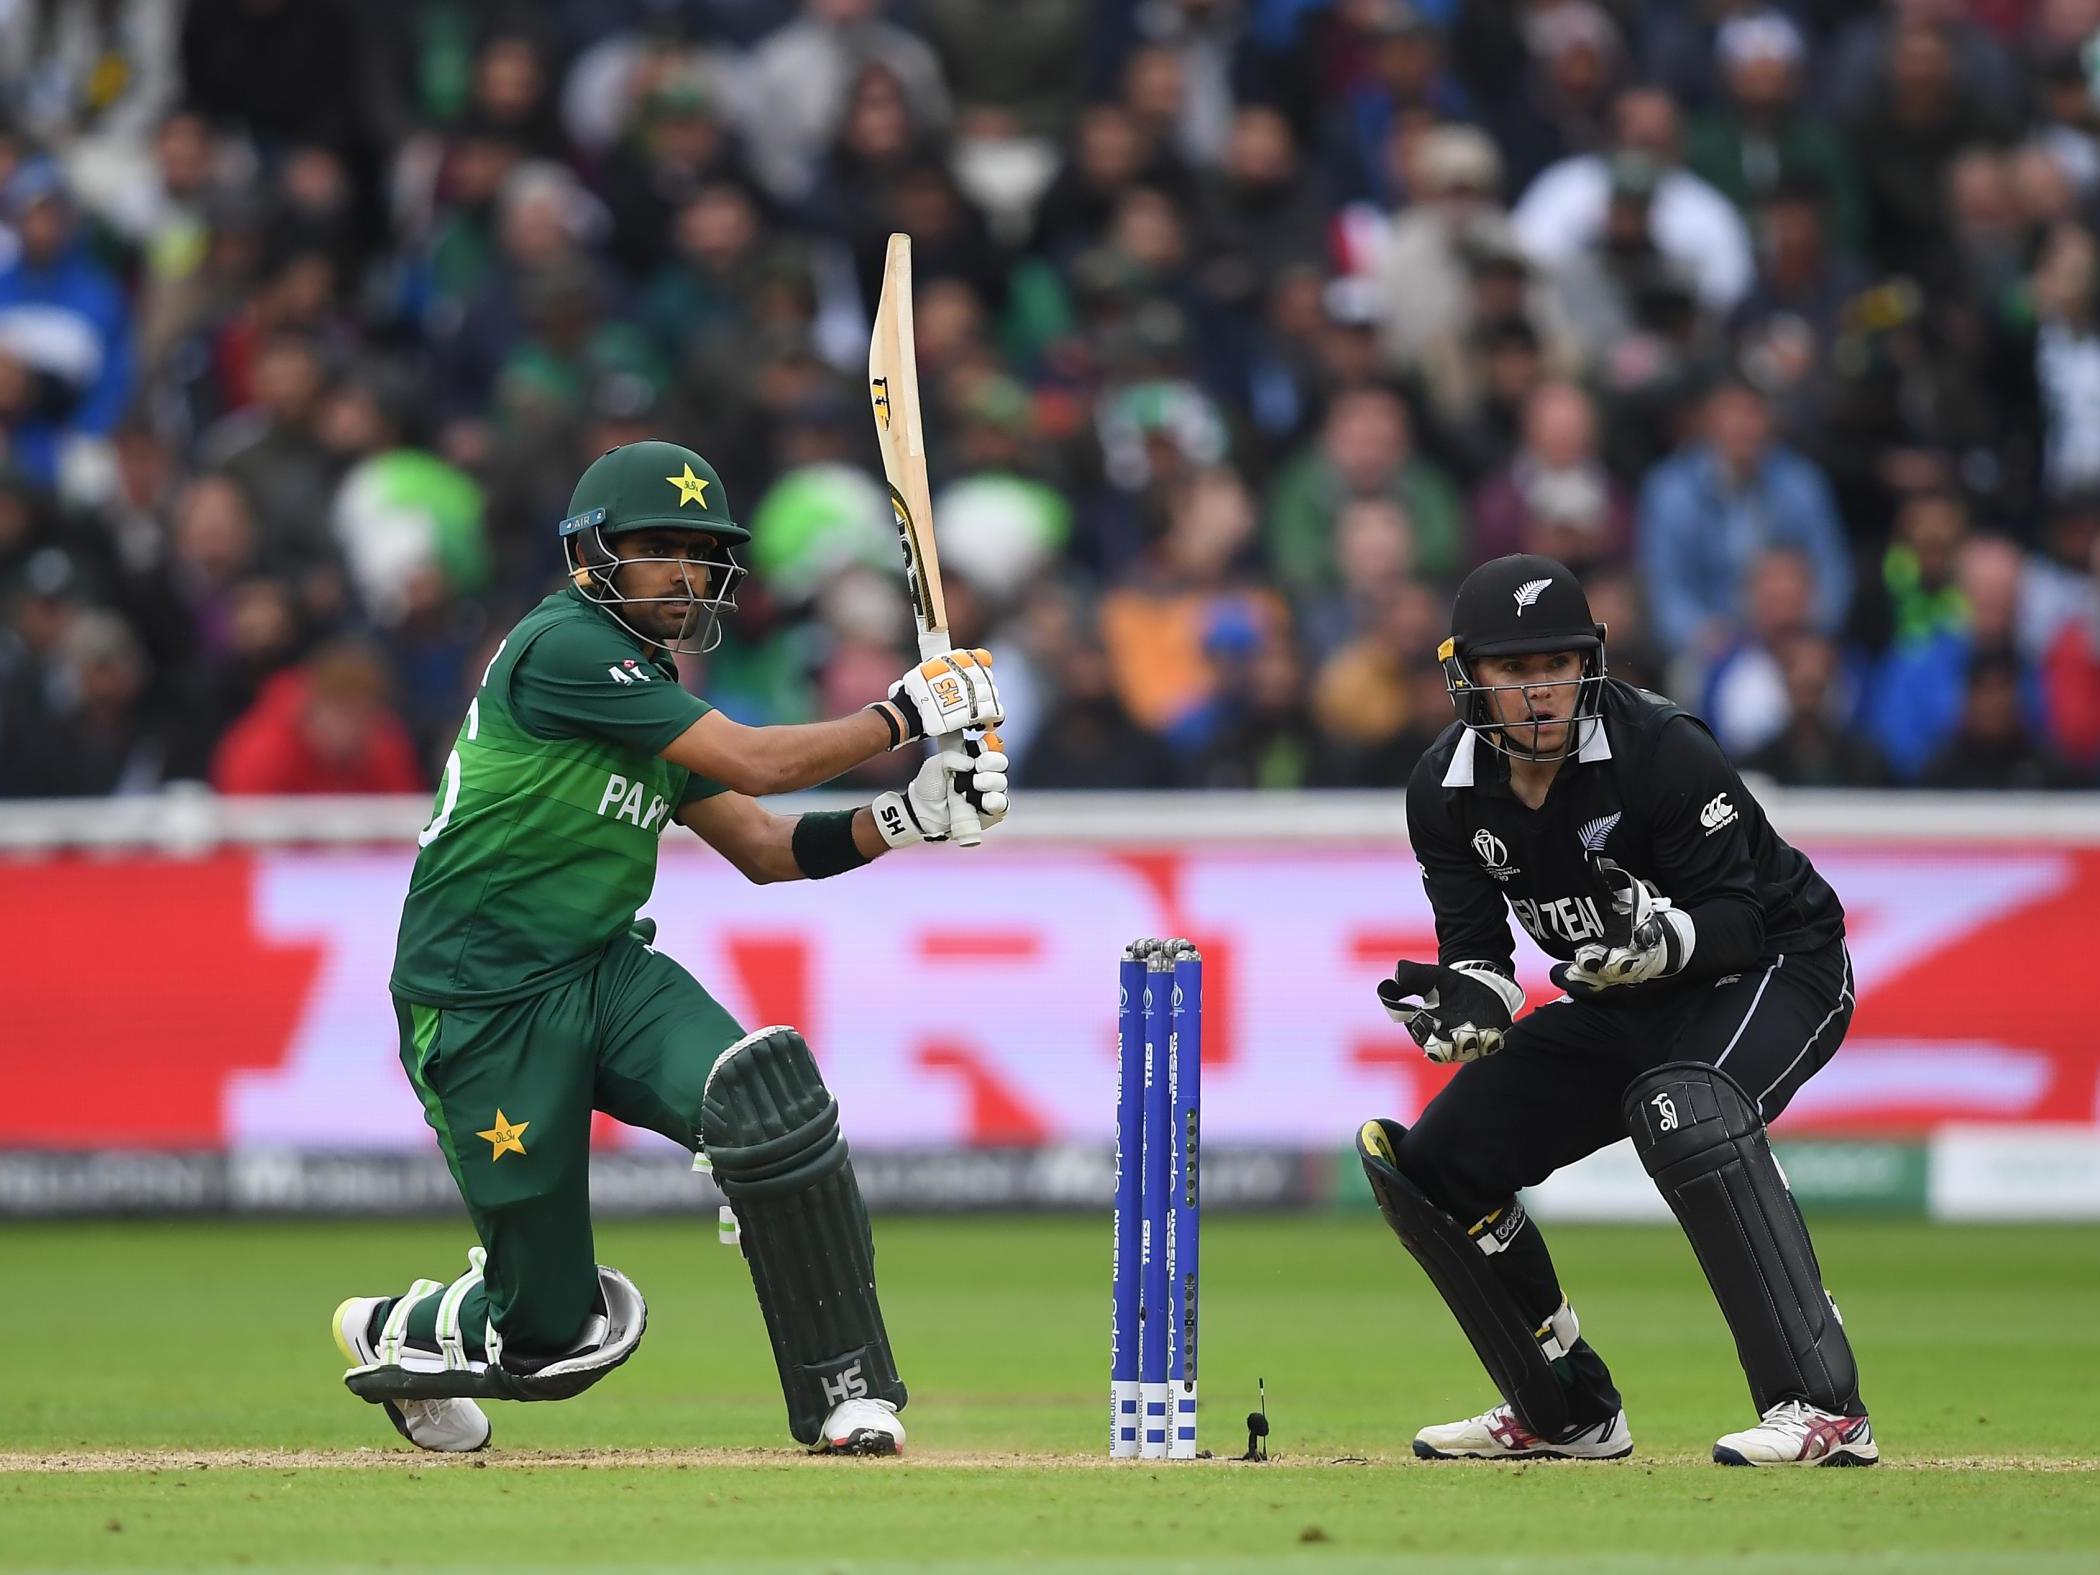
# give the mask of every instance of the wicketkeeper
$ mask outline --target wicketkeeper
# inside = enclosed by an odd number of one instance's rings
[[[1483,1415],[1419,1431],[1413,1447],[1420,1457],[1621,1459],[1633,1446],[1619,1392],[1564,1294],[1541,1233],[1515,1194],[1627,1135],[1688,1236],[1733,1334],[1760,1421],[1717,1440],[1713,1458],[1729,1465],[1872,1465],[1878,1457],[1849,1342],[1765,1129],[1842,1042],[1856,1000],[1839,901],[1808,860],[1776,835],[1703,723],[1660,697],[1606,677],[1603,630],[1570,570],[1543,556],[1510,556],[1480,567],[1461,586],[1440,658],[1458,718],[1417,765],[1408,788],[1408,824],[1437,924],[1437,961],[1402,960],[1378,994],[1434,1062],[1464,1064],[1411,1127],[1376,1119],[1360,1129],[1358,1151],[1388,1222],[1446,1299],[1503,1398]],[[1551,974],[1566,996],[1518,1018],[1526,997],[1514,978],[1509,912],[1556,962]]]
[[[743,573],[732,551],[749,533],[732,519],[716,471],[695,451],[657,440],[614,448],[586,469],[559,527],[572,581],[519,621],[490,660],[447,764],[410,882],[392,979],[403,1063],[480,1236],[467,1273],[448,1283],[418,1279],[403,1296],[346,1299],[333,1317],[352,1392],[382,1405],[400,1433],[427,1450],[478,1450],[491,1436],[480,1399],[568,1399],[628,1359],[642,1336],[647,1308],[631,1280],[594,1260],[587,1149],[594,1110],[657,1131],[708,1158],[734,1208],[796,1439],[817,1450],[888,1454],[902,1447],[905,1395],[877,1301],[871,1232],[833,1099],[803,1038],[791,1025],[746,1032],[682,966],[653,947],[654,923],[636,918],[653,885],[661,835],[673,821],[692,829],[752,882],[832,878],[904,844],[943,841],[962,800],[990,827],[1007,812],[1006,761],[994,735],[928,759],[910,786],[856,810],[777,816],[757,796],[815,786],[885,751],[1002,720],[988,653],[963,651],[910,669],[882,700],[847,718],[802,726],[744,727],[682,688],[672,654],[712,649]]]

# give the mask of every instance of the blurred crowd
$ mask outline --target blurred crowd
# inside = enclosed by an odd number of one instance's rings
[[[918,350],[941,555],[957,639],[997,648],[1021,784],[1098,788],[1395,786],[1451,714],[1433,657],[1457,577],[1489,556],[1535,549],[1577,566],[1610,633],[1611,668],[1700,710],[1741,765],[1790,784],[1983,788],[2093,785],[2100,753],[2100,0],[205,0],[15,0],[0,7],[0,797],[129,793],[194,779],[233,793],[425,789],[496,638],[560,578],[556,525],[579,470],[613,443],[664,435],[704,451],[751,531],[752,577],[720,651],[686,665],[691,687],[745,722],[810,720],[864,704],[912,657],[910,625],[862,380],[886,234],[914,235]]]

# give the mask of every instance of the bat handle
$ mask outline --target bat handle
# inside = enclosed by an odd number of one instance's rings
[[[981,823],[966,793],[951,790],[953,799],[950,818],[950,840],[959,846],[967,848],[979,846],[982,841]],[[949,750],[966,751],[965,735],[961,732],[939,735],[934,741],[936,752],[944,752]]]

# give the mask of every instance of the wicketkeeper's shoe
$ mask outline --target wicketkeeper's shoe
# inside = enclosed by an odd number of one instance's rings
[[[857,1397],[841,1403],[830,1414],[811,1452],[874,1456],[901,1454],[905,1441],[905,1429],[891,1402]]]
[[[1867,1415],[1843,1416],[1794,1400],[1771,1407],[1757,1426],[1721,1437],[1712,1449],[1715,1462],[1737,1466],[1808,1465],[1827,1466],[1870,1466],[1878,1463],[1879,1453]]]
[[[1493,1459],[1497,1460],[1570,1459],[1617,1460],[1631,1455],[1633,1443],[1622,1408],[1607,1421],[1573,1430],[1561,1439],[1547,1441],[1530,1432],[1506,1403],[1466,1420],[1423,1428],[1413,1440],[1414,1453],[1422,1459]]]
[[[380,1403],[399,1433],[421,1449],[440,1452],[474,1452],[487,1446],[493,1431],[490,1421],[477,1403],[468,1399],[438,1399],[423,1401],[384,1401]],[[352,1368],[370,1364],[379,1359],[369,1333],[374,1311],[389,1298],[351,1297],[338,1306],[332,1322],[336,1346]]]

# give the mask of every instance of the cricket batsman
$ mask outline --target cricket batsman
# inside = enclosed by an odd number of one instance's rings
[[[401,1296],[352,1296],[333,1315],[349,1386],[424,1450],[476,1451],[491,1437],[483,1399],[562,1400],[581,1393],[631,1356],[645,1329],[645,1300],[626,1275],[595,1262],[588,1192],[588,1139],[594,1110],[656,1131],[705,1156],[734,1208],[796,1439],[816,1451],[891,1455],[902,1447],[905,1398],[877,1299],[871,1231],[833,1099],[803,1038],[792,1025],[746,1031],[680,964],[653,948],[654,923],[636,918],[654,883],[660,837],[673,821],[688,827],[754,883],[842,876],[899,845],[942,841],[964,800],[989,827],[1006,814],[1006,761],[993,734],[928,759],[909,786],[855,810],[776,816],[758,798],[818,785],[869,759],[937,735],[993,727],[1002,717],[988,653],[963,651],[913,667],[883,698],[853,716],[809,725],[745,727],[682,688],[672,655],[712,649],[743,573],[732,550],[750,534],[732,519],[717,472],[692,449],[652,440],[611,449],[583,472],[560,527],[571,583],[526,614],[497,649],[468,708],[413,869],[392,977],[402,1061],[480,1237],[467,1273],[445,1284],[420,1278]]]
[[[1760,1421],[1716,1441],[1714,1460],[1731,1465],[1871,1465],[1879,1459],[1850,1344],[1765,1129],[1841,1043],[1856,1002],[1840,902],[1806,857],[1778,837],[1703,723],[1664,699],[1607,676],[1603,637],[1576,577],[1556,560],[1523,554],[1488,562],[1463,581],[1439,656],[1458,718],[1416,765],[1407,793],[1408,828],[1436,919],[1437,960],[1401,960],[1378,994],[1433,1062],[1461,1065],[1412,1126],[1376,1119],[1360,1128],[1358,1151],[1387,1222],[1443,1295],[1502,1397],[1482,1415],[1420,1430],[1413,1450],[1425,1459],[1623,1459],[1634,1447],[1619,1392],[1565,1296],[1541,1233],[1515,1194],[1627,1135],[1690,1240],[1731,1331]],[[1556,962],[1551,977],[1566,995],[1523,1016],[1506,909]]]

